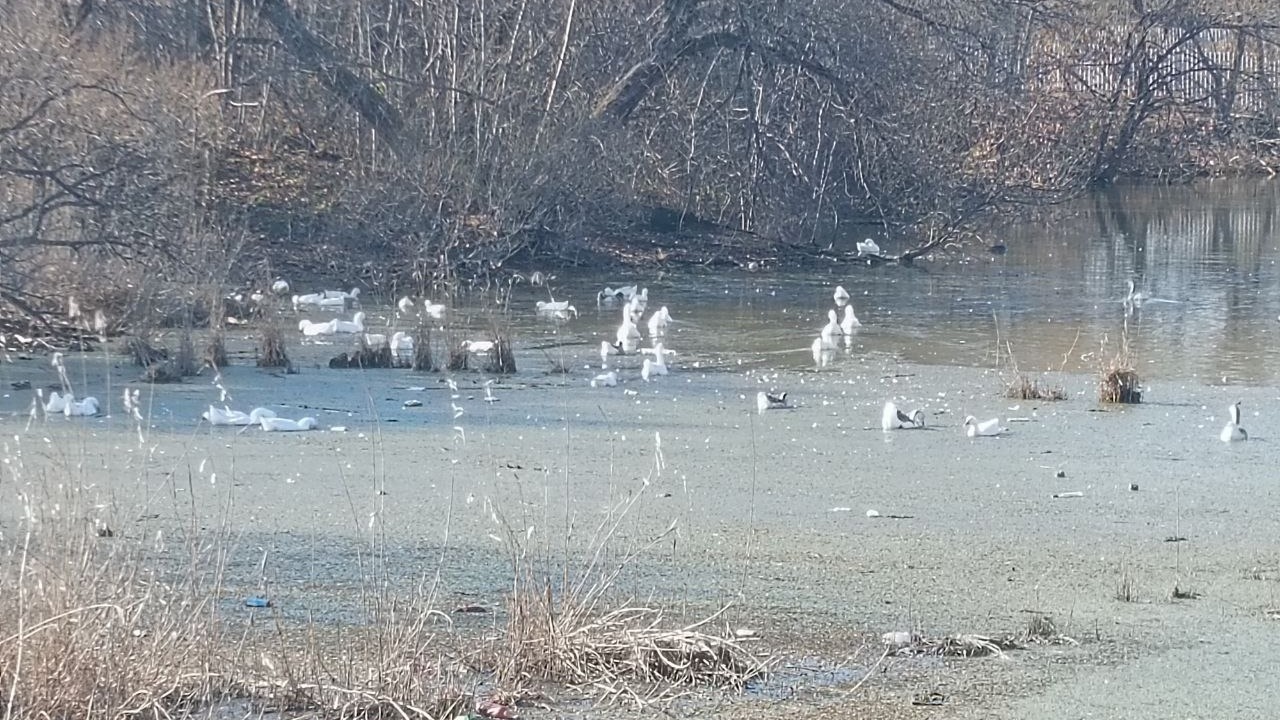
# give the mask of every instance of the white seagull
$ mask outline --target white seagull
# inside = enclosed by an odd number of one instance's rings
[[[923,411],[919,409],[914,410],[910,415],[903,413],[892,401],[888,401],[884,406],[882,414],[882,430],[887,431],[899,429],[906,429],[923,428],[925,424],[925,417]]]
[[[670,321],[670,315],[668,307],[664,306],[651,315],[647,322],[650,338],[653,338],[665,336],[667,327]]]
[[[629,316],[624,315],[623,320],[616,332],[617,345],[621,354],[635,353],[638,348],[641,340],[641,335],[636,325]]]
[[[428,316],[436,319],[440,319],[445,315],[446,309],[446,305],[442,303],[433,303],[429,300],[425,299],[423,301],[423,310]]]
[[[833,357],[835,348],[834,344],[826,341],[821,336],[814,339],[811,346],[811,350],[816,369],[820,369],[828,365]]]
[[[307,319],[299,320],[298,326],[304,336],[312,337],[326,335],[334,335],[337,331],[337,323],[340,321],[336,319],[321,323],[311,321]]]
[[[538,301],[535,305],[537,313],[557,317],[567,318],[571,315],[577,317],[577,309],[567,300],[565,301]]]
[[[359,288],[353,288],[349,291],[333,290],[327,290],[322,293],[325,299],[340,299],[346,301],[358,301],[360,292]]]
[[[757,392],[757,410],[760,415],[771,409],[785,409],[790,407],[787,402],[787,393],[783,392],[779,394],[775,394],[763,391]]]
[[[63,407],[63,412],[66,417],[81,416],[96,416],[99,411],[99,404],[97,399],[93,397],[87,397],[82,400],[77,401],[69,395]]]
[[[607,286],[597,294],[597,299],[598,305],[607,302],[613,302],[618,300],[629,301],[637,292],[637,285],[631,285],[614,288]]]
[[[261,417],[259,421],[263,430],[269,432],[278,432],[306,431],[314,429],[319,425],[315,417],[304,417],[298,420],[274,417]]]
[[[413,337],[402,331],[397,331],[392,336],[389,343],[390,349],[394,357],[401,360],[410,359],[414,353],[414,341]]]
[[[366,316],[364,312],[356,312],[351,321],[339,320],[334,320],[334,332],[339,333],[352,334],[363,333],[365,328],[364,321]]]
[[[845,335],[847,340],[852,335],[856,328],[862,327],[862,323],[858,319],[851,304],[846,304],[844,308],[844,314],[840,324],[841,332]]]
[[[828,311],[828,322],[822,329],[820,333],[820,339],[827,345],[833,348],[835,347],[835,338],[843,333],[841,325],[837,318],[836,312],[833,308]]]
[[[618,382],[617,372],[609,371],[595,376],[590,382],[590,386],[594,388],[599,387],[615,387]]]
[[[661,356],[656,359],[646,357],[643,362],[641,373],[642,379],[647,382],[653,377],[660,376],[664,376],[668,374],[668,368]]]
[[[227,407],[219,408],[211,404],[206,412],[201,414],[201,418],[215,426],[243,426],[259,424],[262,417],[275,417],[276,413],[266,408],[258,407],[247,413],[240,411],[232,410]]]
[[[1230,418],[1220,434],[1220,439],[1224,442],[1228,443],[1242,441],[1248,438],[1247,432],[1240,426],[1240,402],[1236,402],[1228,407]]]
[[[841,286],[838,285],[833,294],[834,301],[837,307],[842,307],[849,303],[850,297],[849,293]]]
[[[971,438],[976,437],[992,437],[997,436],[1005,432],[1008,429],[1000,425],[999,418],[994,418],[986,421],[980,422],[972,415],[966,417],[964,424],[967,436]]]
[[[308,294],[296,294],[292,296],[292,305],[296,311],[301,307],[306,306],[319,306],[324,299],[324,295],[320,293],[312,293]]]
[[[881,256],[881,249],[873,239],[868,239],[856,242],[856,249],[859,256],[870,255]]]
[[[46,414],[62,414],[68,402],[74,402],[74,395],[68,393],[64,395],[60,395],[57,391],[52,391],[49,398],[44,404],[43,408]]]

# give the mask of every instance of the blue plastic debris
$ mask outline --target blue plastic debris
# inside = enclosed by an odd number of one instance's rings
[[[246,607],[257,608],[262,608],[271,607],[272,603],[269,599],[259,596],[252,596],[245,599],[244,603]]]

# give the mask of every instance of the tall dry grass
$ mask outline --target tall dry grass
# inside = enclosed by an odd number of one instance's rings
[[[673,619],[664,608],[641,603],[620,588],[619,579],[647,552],[675,532],[676,523],[646,539],[621,542],[618,534],[664,469],[660,441],[655,435],[654,466],[649,476],[599,522],[581,556],[539,560],[527,545],[528,531],[521,532],[501,517],[512,568],[512,586],[506,602],[507,623],[499,642],[500,660],[495,665],[500,677],[509,683],[544,681],[595,688],[607,699],[633,699],[646,695],[662,697],[672,690],[692,685],[710,685],[742,689],[748,682],[765,674],[768,666],[718,622],[725,608],[690,623]]]
[[[36,425],[5,444],[0,486],[16,490],[21,507],[0,508],[0,702],[4,719],[69,717],[108,720],[137,717],[164,718],[219,709],[252,712],[295,712],[342,717],[452,718],[473,711],[479,703],[545,682],[600,687],[608,700],[669,695],[690,684],[738,687],[764,672],[764,665],[723,627],[718,612],[693,623],[676,621],[663,607],[637,603],[619,588],[619,577],[673,528],[642,541],[621,541],[619,531],[647,492],[635,492],[600,523],[584,555],[553,562],[530,551],[526,533],[505,523],[512,576],[504,605],[486,628],[459,628],[439,606],[439,580],[421,579],[411,590],[388,581],[387,529],[379,523],[358,528],[360,588],[344,600],[361,620],[345,624],[326,623],[279,607],[246,608],[244,598],[265,589],[275,601],[305,591],[274,587],[268,580],[266,551],[256,572],[228,569],[243,555],[238,528],[206,519],[232,517],[234,477],[217,481],[227,492],[215,508],[201,508],[191,483],[203,473],[201,457],[186,457],[157,489],[165,507],[134,507],[118,497],[106,475],[138,472],[138,483],[154,481],[150,471],[121,459],[93,457],[76,425]],[[123,405],[122,421],[133,424],[139,449],[152,445],[135,389]],[[50,436],[59,453],[28,462],[22,445]],[[646,486],[662,471],[661,451],[655,448],[655,467]]]

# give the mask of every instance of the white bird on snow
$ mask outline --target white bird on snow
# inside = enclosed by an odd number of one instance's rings
[[[99,411],[99,404],[97,399],[93,397],[87,397],[77,402],[73,397],[68,397],[63,408],[63,412],[66,417],[81,416],[96,416]]]
[[[636,294],[638,289],[636,285],[632,285],[613,288],[607,286],[597,294],[597,299],[598,305],[607,302],[613,302],[618,300],[629,301]]]
[[[536,312],[539,314],[566,318],[570,316],[577,317],[577,309],[566,300],[564,301],[539,301],[535,303]]]
[[[44,403],[43,408],[46,414],[59,414],[63,413],[68,401],[74,401],[74,395],[68,393],[64,395],[60,395],[57,391],[53,391],[50,395],[49,399]]]
[[[641,340],[641,335],[636,325],[630,317],[624,316],[623,320],[616,332],[617,345],[621,354],[635,353],[638,348]]]
[[[392,335],[389,345],[391,351],[394,357],[403,360],[412,357],[414,352],[414,341],[413,337],[402,331],[397,331]]]
[[[346,301],[358,301],[360,290],[359,288],[353,288],[349,291],[335,290],[328,290],[322,292],[325,299],[340,299]]]
[[[666,356],[676,356],[675,351],[667,350],[662,342],[658,342],[651,348],[642,348],[639,352],[645,355],[651,355],[659,359],[661,363],[666,364]]]
[[[891,401],[887,401],[883,409],[882,418],[882,430],[887,431],[899,429],[906,429],[923,428],[925,424],[925,417],[923,411],[919,409],[914,410],[910,415],[904,413]]]
[[[665,336],[667,327],[670,321],[670,314],[667,307],[663,306],[649,317],[647,322],[650,336],[652,338]]]
[[[853,334],[854,330],[862,326],[862,324],[858,319],[851,304],[846,304],[844,308],[844,314],[840,324],[841,331],[847,338]]]
[[[647,286],[631,297],[628,302],[628,311],[634,317],[638,318],[647,309],[648,295]]]
[[[271,432],[278,432],[306,431],[315,429],[318,425],[316,418],[312,417],[304,417],[298,420],[294,420],[286,418],[272,417],[260,417],[259,423],[264,431]]]
[[[1230,419],[1220,434],[1220,439],[1224,442],[1236,442],[1246,440],[1248,437],[1247,432],[1240,426],[1240,402],[1236,402],[1228,407]]]
[[[304,319],[299,321],[298,327],[304,336],[310,337],[326,335],[334,335],[337,331],[337,323],[340,321],[336,319],[325,322],[314,322],[308,319]]]
[[[757,408],[758,414],[762,414],[768,410],[773,409],[786,409],[790,407],[787,402],[787,392],[783,392],[779,394],[775,394],[763,391],[757,392]]]
[[[258,407],[247,413],[231,409],[227,407],[219,408],[211,404],[207,411],[201,415],[202,419],[216,426],[243,426],[259,424],[262,417],[276,417],[275,412],[263,407]]]
[[[850,294],[841,286],[837,286],[833,294],[833,299],[837,307],[843,307],[850,301]]]
[[[664,359],[659,355],[657,359],[646,357],[643,362],[641,372],[642,379],[647,382],[653,377],[667,375],[669,371]]]
[[[423,312],[430,317],[437,319],[443,318],[447,309],[445,304],[441,303],[433,303],[429,300],[425,299],[423,301]]]
[[[834,309],[828,310],[828,322],[822,329],[820,333],[820,338],[824,344],[828,345],[833,348],[835,347],[835,338],[843,333],[840,322],[837,319],[837,315]]]
[[[319,306],[324,299],[324,295],[320,293],[311,293],[307,294],[296,294],[292,296],[292,304],[295,310],[303,306]]]
[[[1000,425],[999,418],[995,418],[985,421],[980,422],[972,415],[966,417],[964,424],[967,436],[971,438],[976,437],[994,437],[1006,432],[1007,428]]]
[[[339,320],[333,320],[335,332],[349,334],[363,333],[365,328],[364,321],[366,316],[364,312],[356,312],[351,321]]]
[[[590,386],[594,388],[599,387],[615,387],[618,382],[617,372],[613,371],[609,371],[595,376],[590,382]]]
[[[859,256],[870,255],[881,256],[881,249],[873,239],[868,239],[856,242],[856,249]]]
[[[814,340],[811,346],[811,350],[815,365],[815,369],[820,369],[829,365],[834,355],[835,348],[834,344],[827,342],[820,336]]]
[[[602,368],[607,368],[608,362],[608,356],[614,354],[621,354],[621,349],[620,344],[612,344],[606,341],[601,341],[600,352],[600,356],[602,364]]]

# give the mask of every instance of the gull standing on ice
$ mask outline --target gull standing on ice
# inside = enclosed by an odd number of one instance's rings
[[[1228,443],[1242,441],[1248,438],[1247,432],[1240,426],[1240,402],[1236,402],[1228,407],[1230,419],[1220,434],[1220,439],[1224,442]]]

